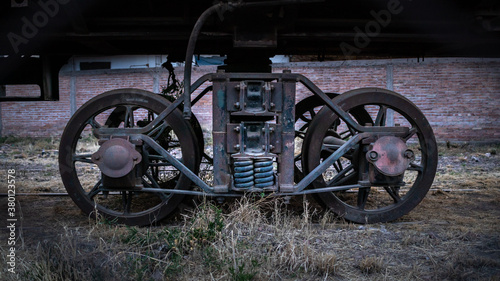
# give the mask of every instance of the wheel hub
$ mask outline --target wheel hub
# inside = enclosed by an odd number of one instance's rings
[[[137,164],[141,162],[142,158],[141,154],[135,150],[135,148],[133,144],[124,139],[114,138],[103,143],[97,152],[92,155],[93,162],[97,164],[103,174],[109,177],[116,178],[122,177],[130,173]]]
[[[401,138],[390,136],[385,136],[380,138],[372,145],[371,149],[366,154],[366,158],[376,169],[376,170],[384,175],[392,177],[402,175],[408,167],[411,161],[414,157],[413,151],[409,149],[405,143]]]

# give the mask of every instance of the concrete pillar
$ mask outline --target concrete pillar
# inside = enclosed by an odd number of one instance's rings
[[[156,55],[155,58],[155,66],[153,74],[153,91],[155,94],[159,94],[160,92],[160,76],[162,60],[162,56],[160,55]]]
[[[159,70],[155,70],[153,75],[153,91],[155,94],[159,94],[160,92],[160,74]]]
[[[393,91],[393,65],[389,64],[387,64],[386,67],[386,88],[392,91]],[[390,109],[387,110],[386,122],[386,126],[394,126],[394,111]]]
[[[71,73],[70,82],[70,114],[71,116],[75,113],[77,109],[76,100],[76,77],[74,72]]]

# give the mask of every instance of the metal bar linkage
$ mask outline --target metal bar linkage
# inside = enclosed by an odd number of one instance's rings
[[[213,188],[207,184],[197,175],[188,168],[181,162],[174,157],[162,147],[158,143],[148,136],[141,134],[137,135],[130,135],[131,139],[142,140],[154,150],[164,157],[176,168],[182,173],[186,175],[190,179],[197,185],[205,191],[209,193],[213,192]]]
[[[294,74],[297,75],[297,81],[300,82],[309,90],[314,94],[321,98],[330,109],[341,119],[354,129],[359,132],[389,132],[399,134],[405,134],[407,131],[407,129],[403,127],[373,127],[361,125],[354,121],[350,115],[332,101],[326,94],[307,78],[300,74]]]
[[[344,144],[336,151],[332,154],[312,171],[301,180],[294,188],[294,192],[299,193],[302,191],[325,171],[330,166],[339,159],[347,152],[353,148],[364,138],[368,137],[370,135],[366,133],[362,133],[357,135],[356,135],[349,140]]]

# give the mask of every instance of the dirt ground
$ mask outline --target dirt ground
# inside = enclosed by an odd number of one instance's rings
[[[7,273],[8,233],[3,226],[0,235],[0,280],[78,280],[88,268],[105,272],[88,276],[87,280],[396,280],[500,280],[500,166],[499,145],[480,146],[468,145],[440,145],[439,168],[432,188],[422,203],[410,213],[394,222],[369,225],[351,224],[315,208],[314,204],[299,203],[299,209],[290,212],[288,207],[267,202],[272,211],[282,212],[283,220],[273,219],[275,215],[266,216],[269,210],[260,205],[250,221],[236,215],[243,213],[242,208],[222,206],[221,233],[208,244],[198,244],[184,251],[179,262],[182,269],[167,271],[174,256],[161,256],[139,252],[160,244],[157,240],[148,246],[127,244],[141,255],[150,257],[155,263],[142,271],[124,271],[120,268],[128,259],[113,262],[113,258],[125,254],[123,237],[129,237],[132,229],[140,234],[166,231],[171,234],[175,228],[187,232],[186,216],[195,216],[192,210],[186,210],[154,227],[137,229],[123,226],[104,226],[82,214],[68,196],[48,196],[52,194],[65,192],[58,174],[56,145],[58,140],[3,142],[0,149],[0,193],[5,194],[8,169],[16,169],[16,198],[17,208],[16,250],[17,274]],[[43,249],[60,246],[69,236],[71,241],[67,256],[76,261],[66,261],[67,272],[80,270],[80,273],[63,273],[49,276],[42,273],[55,268],[33,261],[45,257]],[[0,219],[2,226],[7,220],[7,197],[3,195],[0,199]],[[218,249],[218,257],[206,258],[207,246]],[[40,194],[45,196],[28,196],[23,193]],[[37,269],[32,269],[31,264],[37,264]],[[130,266],[138,266],[136,260]],[[82,267],[81,262],[90,263]]]

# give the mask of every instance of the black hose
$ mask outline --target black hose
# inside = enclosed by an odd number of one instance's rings
[[[191,80],[192,64],[192,60],[197,39],[202,27],[204,24],[207,18],[211,16],[214,12],[219,11],[223,14],[230,7],[228,3],[220,3],[215,5],[214,5],[207,9],[202,14],[198,19],[191,33],[188,44],[186,52],[184,74],[184,106],[183,115],[185,119],[191,119]]]

